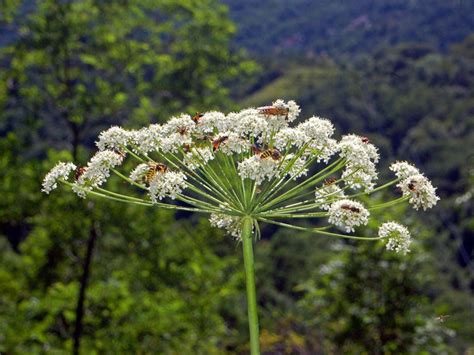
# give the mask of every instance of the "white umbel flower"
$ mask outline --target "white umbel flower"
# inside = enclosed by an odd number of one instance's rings
[[[229,129],[243,137],[252,136],[256,137],[261,135],[266,136],[269,131],[269,125],[267,120],[259,114],[259,111],[255,109],[246,109],[236,113],[230,113],[228,116],[229,123],[230,121],[232,125]]]
[[[220,112],[215,111],[211,111],[204,114],[200,117],[198,122],[196,126],[197,131],[204,134],[209,133],[217,133],[227,131],[229,128],[229,122],[224,114]]]
[[[405,161],[398,161],[396,162],[391,164],[389,169],[394,172],[397,177],[401,179],[405,179],[411,176],[420,174],[420,172],[417,168]]]
[[[343,228],[347,232],[354,232],[354,227],[368,224],[368,218],[370,214],[368,210],[359,202],[345,199],[334,202],[329,209],[329,222],[339,227]]]
[[[172,117],[167,123],[162,126],[162,134],[164,137],[174,135],[172,134],[188,135],[193,134],[196,128],[196,123],[192,120],[191,115],[183,114],[178,117]]]
[[[241,218],[234,216],[228,216],[228,215],[212,213],[209,219],[211,226],[226,230],[228,234],[238,239],[242,238],[241,237]]]
[[[127,146],[131,137],[130,132],[125,130],[122,128],[117,126],[113,126],[107,130],[100,133],[98,142],[96,140],[96,145],[101,151],[106,150],[111,150],[116,149],[120,151],[126,146]]]
[[[294,100],[290,100],[289,102],[288,100],[287,106],[289,111],[288,114],[288,122],[293,122],[299,115],[301,111],[300,107]]]
[[[308,154],[316,154],[318,163],[319,161],[329,162],[330,157],[338,151],[337,141],[331,138],[334,133],[334,126],[329,120],[319,117],[313,116],[297,126],[297,130],[302,131],[307,138],[308,148]]]
[[[144,179],[150,168],[150,165],[143,163],[144,164],[139,164],[130,174],[130,176],[129,176],[131,180],[137,183],[142,183]]]
[[[288,147],[294,146],[300,149],[304,144],[308,142],[310,138],[306,135],[304,131],[300,129],[287,127],[282,129],[275,134],[274,139],[274,145],[277,149],[282,150],[286,149]]]
[[[343,136],[339,144],[340,155],[345,158],[351,165],[364,168],[363,167],[369,164],[378,162],[379,158],[378,150],[373,144],[369,143],[367,138],[359,136],[352,134]]]
[[[270,158],[266,159],[262,159],[257,155],[255,155],[242,161],[238,163],[238,168],[239,174],[243,179],[248,178],[256,181],[257,185],[259,185],[266,179],[271,180],[276,174],[278,169],[279,161]]]
[[[328,210],[331,204],[336,201],[344,198],[345,196],[343,189],[336,183],[326,183],[320,187],[315,190],[315,203],[321,203],[321,209]]]
[[[366,166],[362,167],[358,167],[351,164],[347,164],[345,169],[342,175],[342,179],[344,179],[345,185],[354,189],[363,189],[367,192],[371,191],[375,185],[375,180],[377,180],[378,176],[375,166],[371,161]]]
[[[102,185],[110,175],[110,169],[122,164],[123,160],[123,155],[117,153],[109,150],[100,151],[93,156],[82,174],[78,178],[73,187],[73,191],[80,197],[85,198],[87,190],[91,190],[95,187]]]
[[[409,177],[403,180],[397,185],[401,190],[404,196],[410,196],[409,203],[417,210],[420,208],[426,209],[431,208],[436,205],[439,198],[436,194],[436,188],[434,188],[429,180],[425,176],[421,174],[417,174]]]
[[[250,147],[248,140],[242,138],[241,136],[234,132],[227,131],[219,135],[218,137],[226,137],[225,141],[221,144],[220,144],[218,149],[222,152],[227,155],[231,155],[235,153],[239,154],[248,151]]]
[[[150,195],[152,202],[156,203],[166,197],[168,197],[172,199],[176,199],[177,195],[181,193],[186,186],[186,175],[181,172],[168,171],[162,173],[160,172],[156,173],[150,183],[149,190]]]
[[[379,155],[376,147],[368,142],[367,138],[351,134],[343,137],[338,145],[340,152],[340,156],[347,160],[346,168],[343,174],[343,178],[346,180],[346,184],[351,187],[357,189],[363,188],[365,191],[369,191],[373,188],[375,179],[377,181],[378,175],[375,166],[379,159]]]
[[[52,190],[56,189],[58,185],[57,186],[58,179],[62,179],[67,180],[69,177],[70,173],[76,169],[75,164],[68,162],[69,163],[60,162],[48,172],[43,181],[42,186],[42,192],[49,194]]]
[[[395,222],[391,221],[392,222],[387,222],[380,226],[378,234],[380,238],[388,238],[386,246],[387,250],[391,250],[401,254],[406,255],[410,250],[409,248],[412,240],[409,232],[406,227]]]
[[[132,148],[136,153],[142,153],[146,155],[150,152],[156,152],[160,150],[162,145],[163,137],[163,127],[158,124],[153,124],[149,126],[136,131],[130,131],[130,139],[134,145],[138,149]]]

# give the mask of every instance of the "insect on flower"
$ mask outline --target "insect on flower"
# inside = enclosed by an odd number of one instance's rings
[[[183,151],[186,153],[190,152],[191,148],[191,145],[189,144],[184,144],[183,147]]]
[[[200,120],[204,115],[203,113],[197,112],[196,113],[193,117],[192,115],[192,120],[196,123],[198,123]]]
[[[75,180],[77,181],[80,177],[85,171],[85,168],[83,167],[77,167],[75,171]]]
[[[347,204],[344,204],[339,207],[342,209],[347,210],[355,213],[359,213],[360,211],[360,209],[354,206],[351,206]]]
[[[152,163],[154,164],[150,164],[149,168],[145,176],[145,182],[149,184],[150,184],[153,179],[157,173],[165,173],[168,169],[167,165],[160,163]]]
[[[181,135],[185,135],[188,131],[187,127],[182,126],[184,127],[179,127],[177,130],[177,132]]]
[[[288,118],[289,110],[290,109],[286,106],[265,106],[261,107],[256,108],[258,109],[261,114],[269,116],[285,116],[286,120]]]
[[[362,142],[366,144],[370,143],[370,142],[369,138],[368,138],[364,136],[362,137],[361,138]]]
[[[281,154],[279,150],[277,149],[268,149],[260,153],[260,155],[259,155],[261,159],[266,159],[271,158],[274,160],[278,160],[281,158]]]
[[[334,184],[337,180],[337,178],[335,177],[331,177],[329,178],[324,181],[324,185],[326,186]]]
[[[228,140],[228,136],[222,136],[212,141],[213,149],[213,151],[216,151],[220,146],[222,144]]]

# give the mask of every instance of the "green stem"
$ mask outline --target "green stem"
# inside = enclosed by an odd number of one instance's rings
[[[246,280],[248,311],[248,319],[250,335],[250,343],[251,355],[260,355],[259,344],[259,330],[257,309],[254,266],[253,243],[253,235],[252,231],[253,221],[250,217],[246,217],[243,219],[242,232],[243,252]]]

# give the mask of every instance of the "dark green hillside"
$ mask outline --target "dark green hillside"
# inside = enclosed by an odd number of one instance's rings
[[[260,55],[284,54],[305,55],[327,53],[331,55],[351,54],[371,51],[383,44],[391,45],[407,41],[422,42],[445,50],[451,43],[460,41],[474,29],[474,2],[463,0],[432,0],[428,1],[412,0],[387,0],[383,1],[367,0],[354,1],[310,0],[297,0],[289,1],[273,0],[260,2],[249,0],[223,0],[229,5],[231,18],[237,23],[239,29],[237,43]]]

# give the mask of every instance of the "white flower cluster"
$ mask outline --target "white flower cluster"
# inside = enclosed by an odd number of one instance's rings
[[[238,217],[221,214],[212,213],[209,219],[211,226],[226,230],[228,234],[238,239],[242,238],[241,237],[241,221]]]
[[[138,183],[142,183],[146,175],[149,171],[150,169],[150,165],[148,164],[143,163],[136,166],[136,167],[130,174],[130,179],[134,182]]]
[[[56,189],[58,185],[57,186],[58,179],[62,179],[67,180],[69,177],[70,173],[76,169],[76,167],[73,163],[67,162],[69,163],[59,162],[52,168],[45,177],[42,184],[42,192],[49,194],[52,190]]]
[[[321,208],[327,211],[332,203],[345,197],[344,191],[337,183],[333,182],[326,182],[322,187],[316,188],[315,193],[315,199],[316,203],[320,203]]]
[[[263,159],[259,155],[255,155],[242,161],[238,163],[239,174],[243,179],[248,178],[254,180],[258,186],[266,179],[271,180],[277,173],[277,168],[280,162],[271,158]]]
[[[439,198],[436,194],[436,188],[433,187],[431,183],[424,175],[420,174],[415,174],[404,179],[397,185],[401,190],[404,196],[410,196],[409,203],[417,210],[420,208],[426,209],[431,208],[436,205]]]
[[[403,161],[398,161],[392,164],[391,164],[389,169],[394,172],[396,176],[400,179],[405,179],[411,176],[420,174],[420,171],[415,167],[407,162]]]
[[[407,228],[395,222],[391,221],[392,222],[387,222],[380,226],[378,234],[380,238],[388,238],[386,246],[387,250],[392,250],[398,253],[406,254],[410,251],[411,237],[409,232]]]
[[[152,202],[156,203],[166,197],[174,199],[179,195],[186,186],[186,175],[181,172],[167,171],[162,173],[160,172],[155,174],[149,185],[149,191]]]
[[[93,156],[82,173],[77,179],[73,186],[73,190],[79,197],[85,198],[87,191],[91,190],[95,187],[101,186],[107,179],[110,175],[110,169],[122,164],[123,160],[123,155],[109,150],[103,150],[105,151],[100,151]]]
[[[130,142],[131,136],[130,132],[125,130],[122,128],[117,126],[113,126],[107,130],[100,133],[99,139],[96,144],[100,151],[109,150],[115,150],[122,151],[123,147],[127,146]]]
[[[317,162],[321,161],[328,162],[331,156],[337,152],[338,148],[337,141],[331,138],[335,130],[333,125],[329,120],[313,116],[307,120],[298,125],[297,129],[307,137],[306,141],[308,144],[309,152],[317,155]]]
[[[240,236],[240,218],[233,215],[276,216],[272,218],[289,218],[308,215],[315,216],[328,215],[330,223],[348,232],[368,223],[369,211],[360,203],[349,198],[373,191],[378,175],[376,165],[379,160],[378,150],[367,138],[352,134],[343,136],[340,142],[334,139],[335,128],[329,120],[314,116],[295,124],[301,110],[294,101],[275,100],[270,106],[251,108],[227,114],[215,111],[173,117],[164,124],[153,124],[138,130],[127,130],[115,126],[101,133],[96,143],[99,150],[85,167],[77,169],[73,189],[79,196],[85,197],[89,191],[96,189],[96,194],[105,193],[100,187],[108,179],[112,170],[130,183],[148,192],[149,200],[155,203],[169,197],[191,205],[195,211],[207,213],[212,209],[223,212],[211,215],[211,224],[223,228],[236,237]],[[406,162],[398,161],[389,167],[398,178],[383,187],[396,183],[415,209],[433,207],[437,202],[436,190],[431,183],[418,169]],[[68,179],[75,166],[71,163],[59,163],[44,179],[42,190],[47,193],[58,186],[57,182]],[[402,252],[407,250],[409,235],[400,227],[395,228],[393,222],[380,229],[381,234],[392,233],[387,247]],[[122,164],[126,154],[137,161],[137,165],[125,174],[113,169]],[[316,163],[328,164],[332,158],[334,162],[318,172]],[[304,181],[297,183],[293,181],[308,175]],[[185,188],[190,188],[192,195],[186,196]],[[363,190],[352,195],[346,191]],[[114,193],[114,200],[120,199],[120,194]],[[123,196],[122,200],[127,203],[131,200]],[[173,208],[180,209],[181,205],[175,203]],[[321,184],[323,178],[333,176]],[[314,193],[314,199],[306,195]],[[340,160],[332,157],[339,154]]]
[[[329,222],[339,227],[343,228],[347,232],[353,232],[355,227],[368,224],[369,211],[359,202],[347,199],[343,199],[335,202],[329,207]]]
[[[378,176],[375,165],[379,159],[379,155],[376,147],[370,143],[367,138],[351,134],[343,137],[338,145],[340,152],[340,156],[346,159],[347,163],[346,168],[342,176],[348,186],[358,189],[362,187],[366,191],[372,190],[374,186],[374,182]]]

